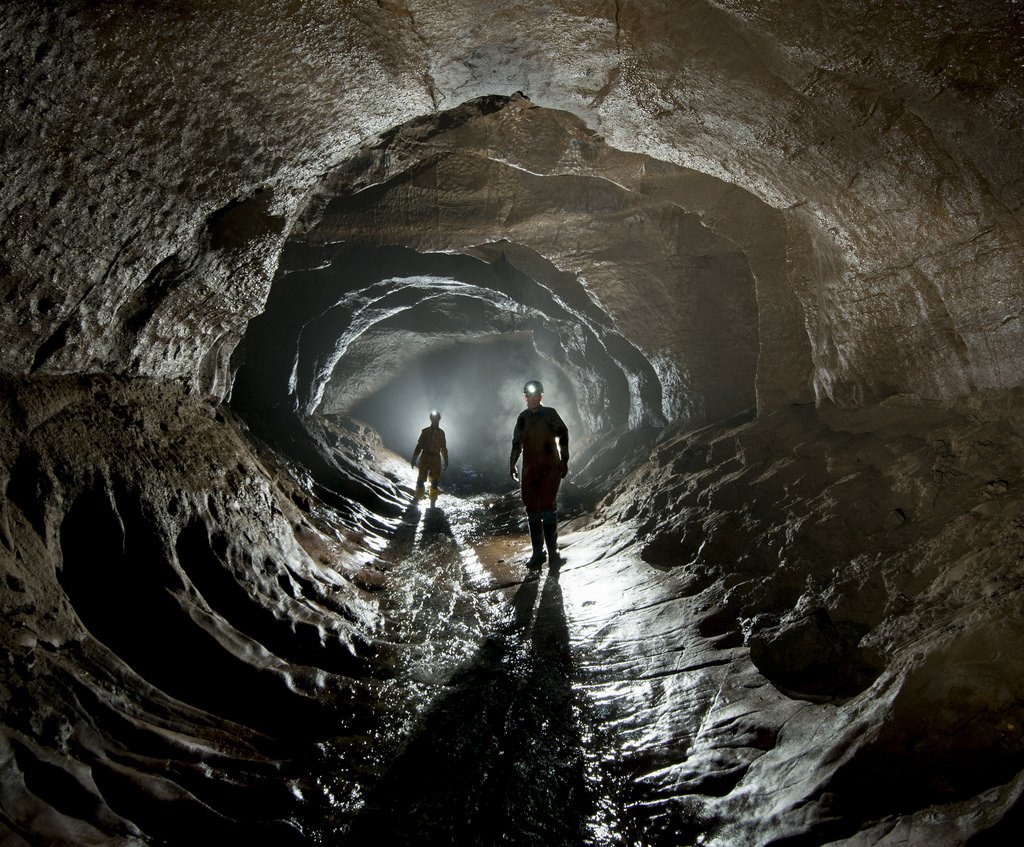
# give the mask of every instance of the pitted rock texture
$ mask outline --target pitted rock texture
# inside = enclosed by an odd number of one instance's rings
[[[207,839],[284,843],[415,843],[426,824],[437,841],[615,845],[719,844],[1016,844],[1022,807],[1021,401],[1024,361],[1021,206],[1024,26],[1018,0],[963,3],[753,0],[449,3],[441,0],[97,3],[72,0],[0,8],[0,612],[0,839],[9,844],[182,844]],[[580,422],[568,491],[584,511],[565,527],[566,564],[529,579],[514,489],[475,477],[432,512],[411,501],[410,470],[354,412],[384,395],[376,388],[429,357],[486,344],[522,344],[559,365]]]
[[[616,149],[651,155],[737,185],[783,213],[787,229],[787,267],[812,353],[815,394],[849,406],[901,392],[948,398],[976,388],[1015,386],[1021,379],[1020,205],[1021,15],[1013,0],[991,0],[962,7],[901,3],[881,22],[871,5],[710,3],[627,3],[591,8],[574,3],[467,7],[457,13],[434,1],[387,5],[314,2],[297,7],[282,0],[254,10],[213,2],[183,13],[172,3],[155,2],[144,9],[70,2],[37,13],[10,6],[3,11],[5,138],[3,153],[4,271],[8,303],[2,367],[15,372],[101,370],[185,378],[220,397],[228,390],[227,356],[266,295],[277,251],[306,193],[324,173],[379,133],[413,118],[481,96],[525,92],[535,104],[578,114]],[[216,235],[218,221],[245,203],[245,224],[226,239]],[[793,355],[793,339],[785,339],[780,354]]]

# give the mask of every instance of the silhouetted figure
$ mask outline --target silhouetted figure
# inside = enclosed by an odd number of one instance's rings
[[[439,411],[430,411],[430,426],[422,429],[410,464],[415,468],[419,459],[419,470],[416,488],[416,497],[418,501],[424,497],[425,483],[429,476],[430,482],[429,498],[432,506],[436,503],[438,492],[438,485],[442,469],[448,468],[448,454],[445,433],[439,426],[441,415]]]
[[[533,551],[529,563],[530,567],[539,567],[548,557],[552,566],[561,562],[557,549],[557,527],[556,500],[560,482],[568,473],[568,429],[555,409],[543,406],[543,386],[539,381],[533,380],[524,385],[524,397],[527,407],[518,417],[514,428],[510,458],[510,477],[519,481],[516,465],[521,454],[523,459],[521,487],[522,497],[526,510]]]

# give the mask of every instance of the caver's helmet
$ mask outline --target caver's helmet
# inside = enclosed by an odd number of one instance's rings
[[[429,414],[429,418],[432,424],[438,424],[441,418],[441,413],[436,410],[432,410]]]
[[[539,380],[531,380],[524,385],[523,393],[528,396],[535,395],[542,395],[544,392],[542,384]]]

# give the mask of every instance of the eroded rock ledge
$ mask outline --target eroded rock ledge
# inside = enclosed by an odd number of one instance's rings
[[[654,797],[647,825],[682,838],[712,831],[706,843],[902,843],[1008,843],[1020,792],[1024,751],[1020,593],[1024,580],[1024,543],[1020,483],[1024,466],[1020,392],[980,395],[948,409],[902,399],[857,412],[795,408],[763,418],[662,437],[648,464],[620,483],[621,492],[596,511],[596,526],[577,535],[581,558],[600,558],[562,583],[573,603],[585,673],[609,723],[631,740],[622,752],[626,768]],[[616,544],[624,524],[634,529],[639,543]]]
[[[324,792],[316,783],[317,742],[350,734],[352,750],[366,744],[359,731],[380,695],[370,678],[391,662],[372,592],[380,583],[365,567],[372,557],[355,532],[386,528],[386,521],[346,498],[347,516],[317,523],[311,511],[312,483],[300,488],[272,464],[272,454],[259,458],[228,414],[170,384],[99,378],[24,379],[4,382],[2,535],[4,632],[4,803],[7,837],[55,844],[172,841],[199,830],[227,837],[241,832],[294,843],[301,832],[293,822],[296,796]],[[398,489],[384,477],[363,480],[395,498]]]
[[[1024,577],[1020,494],[1024,457],[1020,393],[1003,393],[943,408],[898,401],[855,413],[797,407],[760,419],[665,435],[650,455],[570,536],[556,604],[597,734],[611,757],[602,765],[616,815],[609,843],[659,843],[704,832],[708,844],[870,839],[925,832],[931,844],[959,844],[983,832],[995,844],[1012,819],[1024,756],[1020,653],[1024,628],[1017,602]],[[403,524],[378,513],[408,503],[399,462],[358,425],[317,424],[306,448],[321,461],[304,463],[253,442],[230,413],[152,381],[35,378],[7,383],[4,409],[2,542],[4,633],[4,809],[11,843],[43,837],[50,843],[174,841],[195,828],[300,843],[360,829],[360,798],[380,781],[452,673],[479,674],[488,633],[501,632],[502,609],[522,602],[516,567],[491,561],[468,584],[462,566],[429,587],[435,603],[463,609],[425,654],[421,636],[401,630],[397,599],[422,576],[396,567],[390,538]]]

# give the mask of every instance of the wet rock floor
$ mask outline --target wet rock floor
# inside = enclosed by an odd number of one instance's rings
[[[0,844],[190,844],[198,838],[280,844],[453,844],[736,845],[997,844],[1019,842],[1021,778],[1021,548],[1020,445],[1004,456],[1001,431],[1019,431],[1018,400],[1010,423],[994,414],[1006,398],[957,417],[945,410],[930,425],[875,418],[832,431],[804,412],[664,439],[648,464],[580,522],[562,523],[566,565],[528,580],[522,508],[507,481],[502,494],[448,492],[433,510],[407,500],[408,464],[353,436],[341,446],[373,471],[344,479],[343,495],[260,454],[258,466],[231,422],[155,386],[120,387],[108,380],[26,387],[22,409],[58,410],[15,449],[0,524],[4,616],[11,624],[3,634]],[[820,667],[846,655],[829,637],[862,630],[885,666],[868,688],[821,685]],[[55,488],[44,498],[32,480],[46,477]],[[126,402],[93,402],[108,389]]]
[[[597,731],[589,698],[577,683],[562,585],[562,575],[580,566],[567,550],[564,565],[531,572],[524,565],[530,542],[517,526],[521,507],[513,497],[478,496],[465,498],[444,495],[435,507],[410,503],[381,560],[392,563],[385,605],[394,627],[392,639],[413,643],[393,681],[395,694],[411,685],[416,694],[393,711],[402,741],[390,761],[380,761],[380,780],[369,790],[345,843],[497,845],[623,845],[615,792],[614,756]]]

